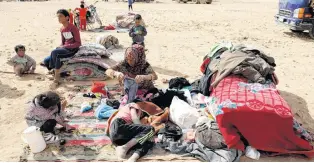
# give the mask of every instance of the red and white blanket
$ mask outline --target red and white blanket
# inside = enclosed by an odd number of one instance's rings
[[[244,150],[244,143],[240,139],[240,132],[247,142],[252,146],[259,150],[282,153],[282,154],[289,153],[303,154],[309,157],[314,157],[314,151],[309,142],[297,136],[293,129],[293,116],[290,108],[286,101],[283,99],[273,83],[264,84],[254,83],[248,83],[246,79],[240,76],[230,75],[222,80],[212,91],[211,95],[216,106],[215,114],[218,125],[219,123],[220,130],[229,148],[234,148]]]

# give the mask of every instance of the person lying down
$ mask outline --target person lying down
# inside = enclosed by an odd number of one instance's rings
[[[154,143],[153,137],[159,130],[165,126],[164,122],[168,121],[169,113],[169,109],[165,109],[165,111],[163,111],[157,106],[152,103],[146,102],[139,102],[135,103],[131,103],[125,106],[120,108],[118,112],[110,117],[108,121],[108,129],[107,133],[109,136],[112,142],[116,147],[116,153],[119,158],[125,159],[128,152],[132,150],[136,150],[127,161],[130,162],[134,162],[145,155],[153,147]],[[147,109],[156,110],[160,110],[160,116],[152,116],[152,118],[147,118],[147,114],[141,109]]]

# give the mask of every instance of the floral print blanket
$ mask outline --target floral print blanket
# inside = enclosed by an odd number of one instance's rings
[[[220,129],[229,148],[234,148],[244,150],[247,142],[256,149],[271,152],[304,154],[309,157],[314,157],[314,152],[313,148],[306,139],[311,139],[311,137],[294,119],[290,108],[288,104],[281,96],[275,85],[271,81],[265,84],[253,83],[248,83],[246,79],[239,76],[232,75],[225,78],[212,90],[211,97],[212,97],[208,109],[215,117]]]

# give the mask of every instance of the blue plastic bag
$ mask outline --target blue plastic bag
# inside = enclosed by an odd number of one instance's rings
[[[108,119],[113,113],[117,111],[117,110],[112,107],[105,104],[100,104],[97,108],[95,112],[95,114],[96,118],[101,119]]]

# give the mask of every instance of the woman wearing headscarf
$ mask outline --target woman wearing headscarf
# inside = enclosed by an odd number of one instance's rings
[[[127,76],[127,78],[131,78],[135,80],[138,85],[139,90],[140,89],[149,89],[154,88],[153,81],[158,79],[156,78],[158,78],[156,74],[150,64],[146,61],[146,57],[144,47],[141,45],[136,44],[126,49],[125,53],[125,57],[123,61],[117,64],[117,65],[106,71],[106,75],[113,78],[117,78],[121,83]]]

